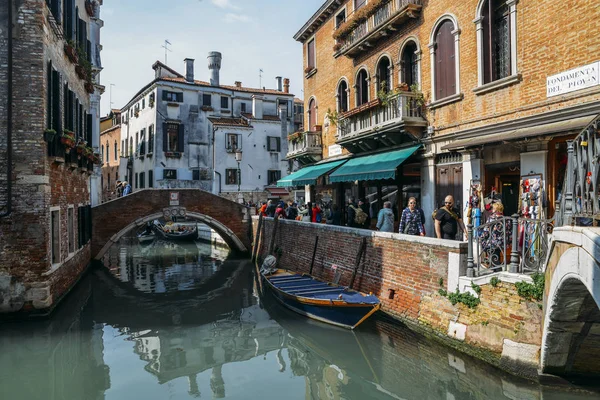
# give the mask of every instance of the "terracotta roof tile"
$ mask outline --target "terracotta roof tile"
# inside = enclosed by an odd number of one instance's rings
[[[277,116],[267,115],[263,115],[263,116],[262,120],[273,121],[280,121],[280,118]],[[255,119],[251,113],[242,113],[242,115],[246,118],[251,119]]]

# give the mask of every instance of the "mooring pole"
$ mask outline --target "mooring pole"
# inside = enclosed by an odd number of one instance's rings
[[[320,237],[316,236],[313,253],[312,257],[311,264],[309,272],[309,275],[312,275],[314,264],[316,254],[318,245],[319,238]]]

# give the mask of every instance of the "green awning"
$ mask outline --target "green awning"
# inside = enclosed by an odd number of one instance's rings
[[[330,182],[341,182],[377,180],[395,178],[396,168],[421,148],[421,144],[413,147],[372,155],[354,158],[350,160],[330,175]]]
[[[340,160],[342,161],[337,161],[313,165],[303,168],[281,179],[277,183],[277,187],[283,187],[307,185],[312,185],[316,184],[316,180],[322,175],[328,172],[346,162],[348,160]]]

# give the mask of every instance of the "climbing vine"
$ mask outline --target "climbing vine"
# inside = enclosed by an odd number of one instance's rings
[[[532,274],[533,284],[524,281],[515,283],[517,290],[518,295],[528,300],[534,300],[541,301],[543,298],[545,283],[545,276],[542,274],[536,274]]]
[[[472,309],[476,307],[480,304],[480,299],[468,292],[462,293],[459,292],[458,287],[455,292],[448,293],[445,289],[439,289],[438,292],[441,296],[448,298],[452,305],[456,305],[457,303],[461,303]]]

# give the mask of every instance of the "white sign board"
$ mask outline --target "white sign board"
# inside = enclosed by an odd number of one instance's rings
[[[343,154],[342,153],[342,148],[340,145],[336,144],[332,145],[331,144],[328,148],[328,156],[331,157],[335,156]]]
[[[600,84],[600,61],[591,64],[573,69],[551,76],[547,77],[547,97],[561,95],[575,91],[595,86]]]
[[[177,192],[170,192],[170,206],[175,206],[179,205],[179,193]]]

